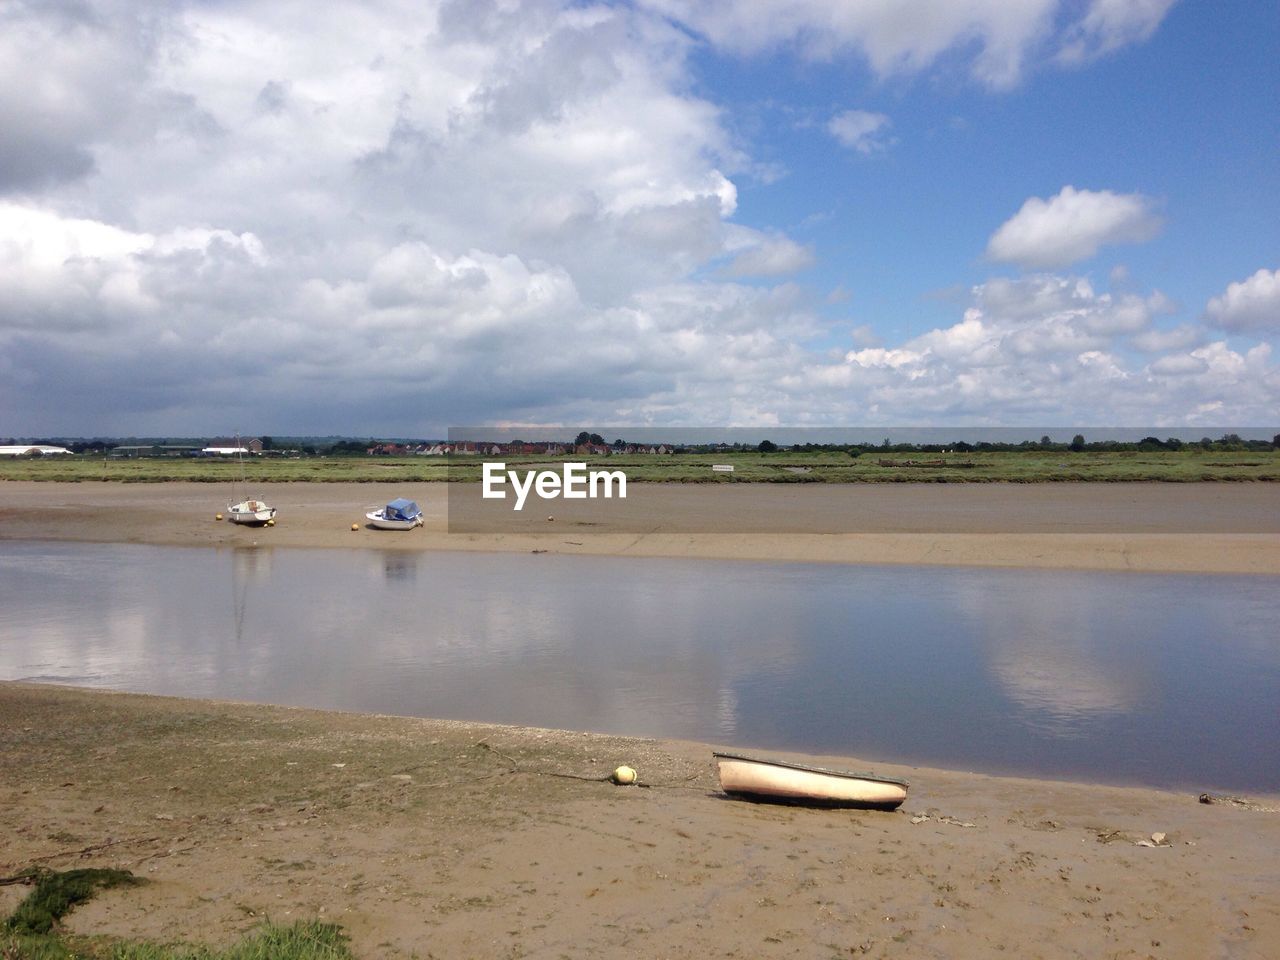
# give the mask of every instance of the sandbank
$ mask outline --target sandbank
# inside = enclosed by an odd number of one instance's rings
[[[261,491],[281,511],[275,528],[243,528],[213,518],[225,507],[226,491],[215,484],[46,483],[10,481],[0,483],[0,539],[67,540],[195,546],[264,546],[438,551],[463,550],[842,563],[933,564],[1166,572],[1280,574],[1280,484],[1235,483],[782,485],[778,484],[636,484],[624,515],[617,502],[559,506],[552,521],[535,509],[498,532],[449,533],[449,484],[273,484]],[[376,531],[366,524],[363,512],[398,495],[414,496],[424,507],[427,525],[409,533]]]

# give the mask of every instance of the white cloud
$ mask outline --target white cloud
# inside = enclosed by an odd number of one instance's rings
[[[1144,41],[1152,35],[1176,0],[1092,0],[1083,16],[1065,32],[1058,58],[1064,63],[1076,63],[1109,53],[1125,45]]]
[[[1032,268],[1059,268],[1093,257],[1101,246],[1120,243],[1143,242],[1152,238],[1160,231],[1161,224],[1150,199],[1140,194],[1116,194],[1109,191],[1077,190],[1069,184],[1048,201],[1034,196],[1026,200],[1019,212],[1001,226],[988,241],[987,254],[988,258]]]
[[[1206,337],[1203,331],[1188,324],[1181,324],[1173,328],[1165,330],[1149,329],[1132,337],[1131,343],[1139,350],[1149,353],[1157,353],[1188,348],[1198,344]]]
[[[60,328],[80,329],[140,322],[144,316],[158,309],[172,289],[164,290],[164,272],[179,263],[198,264],[205,269],[229,256],[259,263],[266,257],[260,240],[252,234],[202,228],[179,228],[160,235],[137,233],[92,220],[61,217],[47,210],[0,201],[0,299],[6,306],[0,317],[0,335],[7,329],[53,332]]]
[[[1167,309],[1167,300],[1156,291],[1147,295],[1098,293],[1086,279],[1045,275],[1015,281],[996,279],[975,288],[962,318],[951,326],[934,329],[898,344],[852,349],[837,363],[811,363],[783,383],[797,394],[839,396],[853,413],[846,422],[943,422],[958,420],[1009,424],[1058,420],[1107,424],[1145,423],[1178,424],[1267,421],[1273,415],[1267,406],[1280,398],[1280,374],[1265,343],[1241,354],[1220,343],[1160,359],[1145,367],[1126,360],[1131,338],[1152,332],[1152,318]]]
[[[1260,269],[1244,281],[1230,283],[1224,293],[1210,300],[1206,308],[1206,314],[1215,324],[1227,330],[1238,332],[1280,330],[1280,270]]]
[[[155,238],[91,220],[76,218],[63,218],[49,211],[7,202],[0,202],[0,239],[8,267],[3,274],[9,278],[62,268],[67,261],[80,260],[117,261],[151,247]]]
[[[156,108],[164,98],[159,91],[148,90],[149,63],[157,31],[156,19],[146,8],[112,10],[122,29],[107,29],[93,7],[76,4],[45,4],[37,15],[27,15],[20,4],[0,12],[0,144],[0,193],[41,188],[77,179],[94,170],[94,147],[112,137],[133,137],[154,125]]]
[[[540,0],[505,4],[285,3],[156,7],[145,32],[127,12],[107,5],[70,27],[50,8],[21,7],[0,32],[0,119],[5,120],[4,155],[71,156],[66,173],[0,211],[0,408],[72,424],[104,405],[85,396],[93,386],[134,418],[143,392],[156,417],[198,410],[202,429],[224,430],[223,405],[253,398],[283,419],[297,414],[347,430],[379,417],[379,370],[398,372],[401,395],[416,394],[411,416],[468,417],[564,396],[569,382],[591,398],[651,388],[653,376],[619,369],[622,356],[637,366],[662,352],[616,340],[651,335],[632,298],[680,281],[709,263],[739,254],[737,270],[773,274],[806,266],[813,254],[780,233],[760,234],[731,225],[738,197],[729,175],[747,162],[730,142],[715,106],[689,93],[688,36],[660,19],[622,7],[581,7]],[[229,360],[248,323],[268,331],[279,362],[270,375]],[[94,368],[56,333],[63,328],[95,329]],[[16,367],[71,389],[12,393]],[[176,381],[161,371],[204,370]],[[142,430],[133,420],[102,429]]]
[[[860,347],[871,347],[880,346],[882,343],[880,336],[870,325],[864,324],[850,330],[849,337],[854,344]]]
[[[643,5],[690,27],[719,48],[748,55],[787,45],[810,59],[825,60],[851,53],[859,55],[882,77],[919,72],[937,63],[944,55],[960,51],[976,80],[989,87],[1002,90],[1016,85],[1040,53],[1056,50],[1059,63],[1075,63],[1148,39],[1175,0],[1093,0],[1078,19],[1071,16],[1079,4],[1071,0],[911,0],[888,3],[877,0],[754,0],[750,3],[709,3],[702,0],[638,0]]]
[[[1280,376],[1264,345],[1242,352],[1152,324],[1171,308],[1156,291],[1096,290],[1085,277],[1040,275],[983,283],[962,296],[952,321],[907,338],[884,336],[874,291],[859,290],[843,327],[830,321],[834,305],[790,282],[733,279],[781,277],[812,265],[815,251],[781,232],[735,224],[738,174],[751,170],[718,107],[697,95],[690,60],[696,43],[680,28],[642,8],[557,2],[281,3],[155,6],[144,31],[125,6],[95,5],[93,17],[69,26],[45,5],[21,6],[0,38],[2,157],[49,157],[57,176],[0,180],[0,405],[17,430],[45,433],[215,433],[257,422],[265,432],[419,433],[455,422],[773,423],[1139,421],[1196,417],[1263,422],[1280,406]],[[799,42],[808,53],[860,49],[887,73],[921,68],[946,51],[979,51],[973,68],[991,81],[1026,57],[1042,15],[997,2],[929,5],[917,0],[898,29],[884,7],[774,4],[794,18],[772,27],[740,4],[763,43]],[[811,27],[825,16],[839,27],[829,38]],[[1133,346],[1170,359],[1132,361]],[[66,50],[48,45],[64,29]]]
[[[1130,293],[1097,293],[1086,278],[1037,275],[1017,280],[994,278],[975,290],[975,298],[980,307],[990,315],[999,317],[1006,326],[1017,325],[1022,336],[1037,330],[1070,330],[1069,339],[1099,340],[1121,335],[1141,334],[1148,328],[1155,316],[1167,311],[1167,300],[1158,290],[1145,297]]]
[[[781,276],[801,271],[813,265],[815,259],[812,247],[801,245],[783,235],[761,236],[759,241],[733,259],[728,269],[729,274],[733,276]]]
[[[885,149],[889,145],[884,136],[891,121],[886,115],[860,110],[848,110],[836,115],[827,123],[827,130],[844,146],[866,155]]]
[[[1163,356],[1152,363],[1149,368],[1153,373],[1163,376],[1183,376],[1203,373],[1208,370],[1208,363],[1202,358],[1187,354]]]
[[[1020,78],[1027,55],[1050,31],[1059,0],[1025,0],[1016,4],[1000,0],[914,0],[893,4],[864,0],[832,3],[827,0],[758,0],[749,4],[710,4],[692,0],[640,0],[644,4],[690,26],[719,47],[748,54],[783,45],[792,45],[808,58],[827,59],[850,52],[861,55],[880,76],[920,71],[951,50],[973,46],[972,73],[983,83],[996,88],[1012,86]]]

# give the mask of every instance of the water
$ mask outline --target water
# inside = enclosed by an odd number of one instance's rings
[[[58,682],[123,690],[703,740],[726,746],[758,746],[986,771],[1196,789],[1280,792],[1280,594],[1278,578],[754,563],[621,558],[252,549],[216,550],[114,545],[5,543],[0,558],[0,679]]]

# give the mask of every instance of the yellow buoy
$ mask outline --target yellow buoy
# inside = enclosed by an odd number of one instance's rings
[[[222,513],[218,513],[215,515],[215,519],[219,521],[223,520],[223,515]]]
[[[358,531],[359,527],[358,524],[354,523],[351,526],[351,530],[354,531]]]
[[[616,768],[612,775],[613,782],[620,785],[630,785],[636,782],[637,778],[637,773],[631,766],[623,765]]]
[[[275,522],[274,518],[272,518],[267,521],[266,525],[269,527],[273,527],[275,526]]]

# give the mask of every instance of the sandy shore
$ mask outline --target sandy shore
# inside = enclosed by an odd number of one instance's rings
[[[615,503],[560,507],[553,522],[532,513],[502,533],[449,533],[448,484],[277,484],[264,491],[280,512],[278,525],[269,529],[241,528],[213,518],[225,505],[225,490],[210,484],[29,483],[0,482],[0,539],[39,539],[191,545],[266,544],[295,547],[375,547],[379,549],[504,551],[854,563],[937,564],[1188,572],[1280,574],[1280,484],[792,485],[637,485],[624,516]],[[410,533],[376,531],[364,525],[364,511],[397,495],[415,496],[427,511],[426,527]]]
[[[706,745],[193,701],[0,682],[0,875],[31,866],[123,866],[153,882],[107,892],[69,917],[72,930],[165,940],[232,941],[261,920],[328,919],[344,925],[359,957],[599,957],[621,950],[644,957],[1059,957],[1271,957],[1280,938],[1280,813],[1225,804],[1202,805],[1195,796],[879,765],[877,771],[911,780],[909,802],[897,813],[819,810],[742,803],[720,794]],[[623,761],[639,770],[643,787],[615,787],[600,779]],[[9,911],[24,890],[0,886],[0,910]],[[865,768],[859,759],[819,758],[830,765]]]

